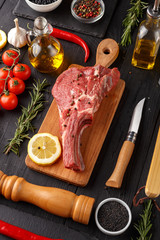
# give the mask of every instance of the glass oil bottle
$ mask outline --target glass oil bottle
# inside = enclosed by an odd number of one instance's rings
[[[64,57],[64,52],[62,47],[59,41],[55,38],[51,36],[50,35],[50,34],[53,30],[52,26],[50,25],[44,17],[37,17],[34,22],[34,26],[33,30],[27,32],[28,46],[29,44],[28,52],[30,63],[39,71],[43,73],[50,73],[56,71],[61,65],[63,61]],[[32,42],[29,36],[34,36],[35,38]]]
[[[148,7],[147,12],[147,19],[143,21],[140,25],[138,32],[134,50],[132,58],[132,65],[143,69],[153,69],[158,51],[160,42],[160,17],[159,4],[159,0],[155,0],[154,7]]]

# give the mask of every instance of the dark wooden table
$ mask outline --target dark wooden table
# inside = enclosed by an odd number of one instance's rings
[[[8,139],[12,137],[16,128],[15,124],[18,117],[21,113],[20,105],[27,105],[30,98],[27,91],[19,97],[19,107],[13,111],[6,111],[1,108],[0,115],[0,169],[8,175],[16,175],[24,178],[31,183],[39,185],[62,188],[75,193],[78,195],[82,194],[90,196],[96,199],[90,221],[87,226],[74,222],[70,219],[65,219],[48,213],[31,204],[22,202],[13,202],[8,200],[1,196],[0,201],[0,219],[9,223],[33,232],[40,235],[52,238],[61,238],[66,240],[73,239],[79,240],[88,239],[120,239],[127,240],[132,238],[136,239],[137,233],[133,226],[143,209],[143,206],[133,207],[132,201],[135,194],[139,187],[145,185],[150,165],[160,122],[160,87],[158,83],[160,75],[160,58],[158,55],[154,69],[150,71],[134,68],[131,64],[132,55],[137,32],[137,27],[133,33],[133,44],[126,48],[120,47],[120,53],[118,58],[112,66],[118,67],[121,73],[121,77],[126,83],[126,87],[123,95],[100,153],[96,164],[88,184],[85,188],[75,186],[39,173],[31,170],[25,164],[25,159],[27,152],[27,148],[28,140],[24,141],[20,149],[20,158],[12,153],[6,156],[3,151]],[[95,209],[99,202],[107,197],[119,197],[128,203],[131,208],[133,216],[132,223],[126,233],[118,237],[114,237],[106,236],[97,229],[94,218]],[[144,97],[147,98],[144,109],[142,122],[140,127],[135,149],[125,175],[121,189],[105,189],[105,183],[112,172],[116,162],[120,150],[127,133],[133,110],[137,102]],[[120,43],[122,32],[122,21],[129,6],[129,1],[120,0],[114,13],[106,33],[105,38],[112,38]],[[84,65],[84,52],[81,47],[75,44],[61,40],[65,52],[64,71],[72,63]],[[15,17],[12,12],[18,0],[6,0],[0,10],[0,28],[7,32],[13,27],[13,21]],[[91,52],[90,57],[86,65],[94,66],[95,60],[96,48],[101,39],[81,34],[77,34],[86,41],[90,48]],[[152,231],[153,235],[152,240],[158,240],[160,237],[160,213],[153,207],[153,226]],[[32,79],[42,79],[46,78],[51,85],[49,89],[50,90],[55,82],[56,75],[41,74],[32,67],[32,77],[26,86],[31,86],[33,82]],[[38,130],[46,114],[52,100],[50,92],[46,93],[45,109],[39,114],[34,122],[36,129]],[[21,50],[21,62],[30,64],[27,53],[27,46]],[[34,23],[30,20],[19,18],[20,26],[26,28],[27,23]],[[5,240],[10,238],[1,235],[0,239]],[[11,46],[7,45],[5,49]]]

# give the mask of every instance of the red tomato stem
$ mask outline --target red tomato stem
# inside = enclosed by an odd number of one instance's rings
[[[13,60],[13,64],[9,67],[9,66],[5,68],[8,70],[8,73],[5,79],[0,79],[1,80],[5,80],[4,88],[0,95],[0,97],[3,95],[6,90],[7,84],[8,79],[10,78],[10,74],[12,70],[15,65],[16,61],[17,63],[17,59],[19,59],[20,54],[20,50],[18,49],[13,49],[11,48],[10,50],[14,51],[18,54],[14,59],[12,56],[13,52],[11,55],[11,53],[9,54],[6,49],[6,51],[5,51],[9,57]]]

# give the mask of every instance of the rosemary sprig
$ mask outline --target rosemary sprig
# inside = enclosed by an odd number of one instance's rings
[[[32,92],[33,93],[29,92],[30,94],[31,100],[27,107],[22,106],[22,114],[18,119],[17,127],[13,138],[8,140],[9,142],[5,147],[4,153],[7,154],[11,151],[18,155],[19,155],[19,148],[21,144],[25,138],[30,138],[28,132],[29,130],[33,131],[36,129],[35,128],[32,124],[32,120],[36,117],[39,112],[43,110],[44,96],[43,90],[49,85],[46,80],[45,78],[41,83],[39,80],[34,84],[33,83]]]
[[[145,203],[145,205],[144,209],[143,214],[140,214],[140,218],[141,217],[137,224],[134,224],[134,226],[137,230],[139,234],[139,238],[138,236],[137,240],[150,240],[152,236],[152,234],[150,232],[152,225],[151,221],[152,209],[152,201],[151,199],[149,200]]]
[[[121,38],[121,44],[122,46],[126,46],[130,44],[131,44],[132,40],[131,39],[131,32],[134,27],[138,25],[139,21],[139,18],[142,17],[143,11],[143,10],[147,8],[148,4],[144,2],[141,0],[131,0],[130,2],[131,8],[126,12],[128,12],[125,18],[122,23],[122,26],[124,26],[124,30],[122,35]]]

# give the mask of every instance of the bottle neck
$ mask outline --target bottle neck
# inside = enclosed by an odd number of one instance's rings
[[[33,31],[35,34],[35,35],[39,36],[37,35],[50,34],[53,30],[53,29],[51,25],[49,24],[45,18],[40,16],[41,17],[37,17],[34,22],[34,26]]]
[[[147,20],[146,20],[148,24],[154,24],[156,26],[157,25],[158,27],[160,20],[160,18],[155,18],[151,17],[148,13],[147,16]]]
[[[159,4],[159,0],[155,0],[155,2],[154,6],[152,6],[150,5],[147,9],[147,17],[148,21],[153,22],[153,24],[158,24],[160,20],[160,15]]]

